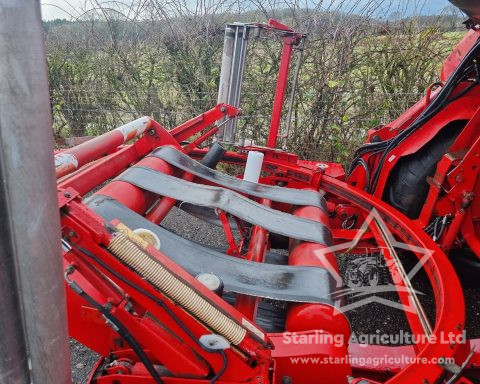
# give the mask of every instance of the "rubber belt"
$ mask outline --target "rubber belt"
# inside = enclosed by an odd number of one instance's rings
[[[117,219],[132,229],[142,228],[150,230],[156,234],[160,241],[160,251],[179,265],[193,276],[206,272],[213,273],[222,279],[226,292],[233,292],[276,300],[292,302],[319,303],[334,305],[334,300],[331,294],[335,289],[336,283],[333,277],[326,269],[315,267],[294,266],[259,263],[228,256],[216,250],[178,236],[153,223],[109,197],[94,195],[86,200],[87,205],[107,221]]]
[[[332,235],[328,227],[318,222],[302,218],[267,207],[231,190],[220,187],[208,186],[191,182],[144,167],[131,167],[115,179],[126,182],[153,193],[197,205],[218,208],[252,224],[257,225],[271,232],[288,237],[300,240],[328,245],[332,244]]]
[[[213,183],[242,193],[261,198],[265,198],[273,201],[291,204],[301,206],[315,206],[326,210],[326,201],[321,193],[312,191],[266,185],[251,182],[236,178],[209,168],[174,148],[166,146],[156,150],[149,155],[150,156],[159,158],[176,167],[203,179]]]

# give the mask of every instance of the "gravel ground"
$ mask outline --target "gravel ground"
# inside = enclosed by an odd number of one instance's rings
[[[348,316],[354,332],[357,337],[362,334],[389,333],[397,333],[401,330],[408,331],[408,326],[404,312],[375,303],[373,303],[348,312]],[[212,246],[226,246],[222,229],[195,218],[175,207],[162,224],[171,231],[181,235],[187,239]],[[81,384],[85,383],[91,369],[98,359],[97,355],[84,346],[72,340],[70,344],[71,352],[71,364],[74,383]],[[465,289],[467,312],[467,337],[480,338],[480,290],[473,288]],[[413,281],[414,288],[423,293],[420,298],[428,317],[433,321],[435,310],[431,287],[426,281],[425,273],[418,273]],[[414,260],[405,257],[404,261],[407,270],[415,264]],[[382,296],[390,300],[398,301],[398,295],[389,293]]]
[[[88,348],[83,345],[72,339],[70,341],[71,362],[71,366],[73,383],[78,384],[82,384],[86,383],[89,374],[92,369],[100,356],[95,353]]]

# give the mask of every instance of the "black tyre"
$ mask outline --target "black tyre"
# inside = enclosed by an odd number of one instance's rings
[[[418,218],[427,196],[428,192],[428,188],[427,177],[433,175],[436,169],[437,164],[442,157],[449,149],[458,135],[460,131],[465,125],[466,121],[454,121],[445,126],[435,137],[416,153],[406,156],[399,160],[389,177],[384,193],[384,200],[410,218],[414,219]]]
[[[451,251],[449,256],[451,261],[462,284],[463,285],[469,287],[478,287],[480,284],[479,278],[480,272],[480,261],[476,255],[470,250],[459,249]]]

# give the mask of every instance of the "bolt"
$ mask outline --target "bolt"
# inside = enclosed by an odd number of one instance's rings
[[[319,163],[318,162],[317,167],[322,170],[325,170],[329,167],[328,164],[323,163]]]
[[[131,313],[133,310],[133,305],[129,300],[125,305],[125,307],[124,307],[127,312]]]
[[[67,198],[70,198],[71,196],[72,195],[68,192],[64,192],[64,196]]]
[[[148,130],[147,134],[151,136],[154,136],[156,132],[155,129],[151,129],[149,130]]]

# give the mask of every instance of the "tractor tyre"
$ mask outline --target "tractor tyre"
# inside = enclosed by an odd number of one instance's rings
[[[472,251],[468,250],[460,249],[452,250],[449,255],[450,260],[463,286],[470,287],[480,287],[480,282],[478,277],[480,274],[480,260]]]
[[[436,169],[438,163],[442,157],[449,149],[465,124],[463,120],[450,123],[446,126],[429,142],[417,152],[401,158],[396,165],[389,177],[384,193],[384,200],[388,203],[411,219],[418,218],[427,196],[429,187],[427,181],[427,177],[433,175]]]

